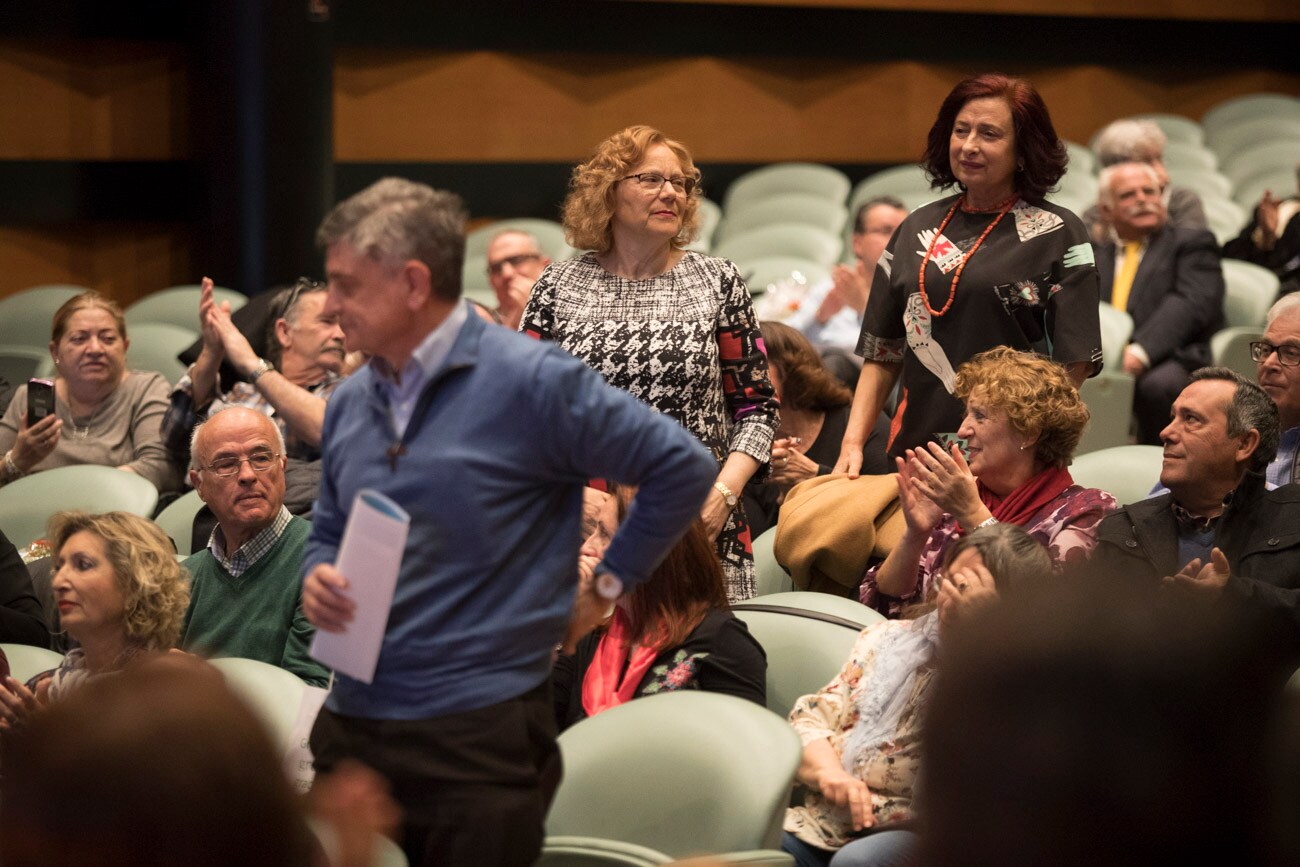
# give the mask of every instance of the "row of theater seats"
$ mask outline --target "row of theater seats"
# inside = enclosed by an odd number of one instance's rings
[[[541,865],[576,863],[657,864],[703,852],[720,853],[723,863],[789,865],[790,859],[777,850],[781,823],[802,749],[799,740],[784,718],[797,698],[821,688],[839,671],[862,627],[881,620],[880,614],[851,601],[822,594],[784,593],[750,600],[733,608],[763,647],[768,659],[768,710],[729,696],[697,692],[671,693],[630,702],[571,727],[559,739],[566,772],[547,820],[547,842]],[[296,677],[276,667],[246,659],[213,659],[236,693],[246,700],[265,722],[275,742],[288,749],[304,686]],[[57,665],[62,657],[51,651],[16,645],[1,645],[17,678],[24,679]],[[387,867],[404,863],[395,848],[383,847],[373,863]]]

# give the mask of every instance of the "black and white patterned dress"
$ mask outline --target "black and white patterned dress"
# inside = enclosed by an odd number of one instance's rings
[[[688,252],[668,272],[647,280],[629,280],[607,272],[591,254],[549,265],[538,279],[522,316],[520,330],[532,336],[553,341],[598,372],[611,384],[629,392],[655,409],[678,420],[711,450],[720,465],[734,450],[749,455],[762,465],[756,477],[766,472],[777,422],[777,407],[767,370],[766,354],[747,288],[732,262]],[[718,538],[718,548],[732,602],[754,596],[755,589],[750,533],[739,504]]]

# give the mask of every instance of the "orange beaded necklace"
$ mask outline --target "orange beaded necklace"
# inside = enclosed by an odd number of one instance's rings
[[[963,193],[949,210],[929,244],[918,271],[919,290],[926,308],[933,317],[941,317],[952,307],[963,270],[987,237],[1011,209],[1019,198],[1019,194],[1014,194],[998,207],[985,211],[965,208],[966,198]],[[926,294],[925,277],[926,267],[931,258],[936,244],[959,207],[969,212],[990,212],[995,209],[1000,211],[997,216],[983,232],[969,251],[964,256],[955,273],[946,302],[941,309],[936,310],[931,306]]]

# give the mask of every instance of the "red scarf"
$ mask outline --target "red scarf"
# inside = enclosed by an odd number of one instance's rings
[[[632,699],[640,683],[660,651],[655,645],[639,646],[632,650],[630,663],[627,636],[630,630],[630,623],[622,608],[616,606],[610,625],[600,640],[594,657],[585,674],[582,687],[582,705],[588,717]]]
[[[1005,497],[1000,497],[984,486],[982,482],[977,482],[978,493],[982,502],[998,522],[1027,526],[1038,512],[1074,483],[1068,469],[1052,467],[1045,470],[1018,486]]]

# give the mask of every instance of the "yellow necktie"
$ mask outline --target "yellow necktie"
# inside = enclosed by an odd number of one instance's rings
[[[1126,311],[1128,299],[1139,262],[1139,254],[1141,247],[1141,241],[1126,241],[1124,245],[1124,258],[1118,275],[1115,279],[1113,287],[1111,305],[1117,309]]]

